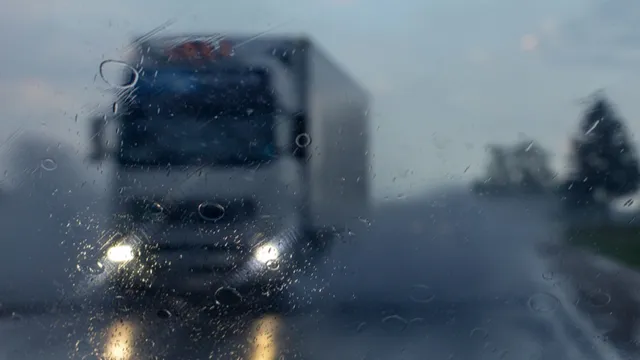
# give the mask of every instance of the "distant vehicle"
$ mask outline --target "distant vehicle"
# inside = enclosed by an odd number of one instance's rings
[[[369,95],[306,38],[291,36],[256,37],[252,36],[178,35],[137,40],[115,107],[117,111],[110,117],[93,119],[92,138],[94,161],[110,161],[114,166],[112,196],[113,227],[119,234],[106,240],[101,265],[113,272],[110,282],[118,289],[161,289],[182,293],[210,293],[217,289],[232,288],[241,293],[278,294],[290,277],[306,260],[308,243],[326,231],[344,228],[350,222],[369,215],[370,201],[368,118]],[[115,130],[110,141],[106,135],[110,123]]]

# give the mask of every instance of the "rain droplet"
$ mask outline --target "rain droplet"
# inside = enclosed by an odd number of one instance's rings
[[[366,322],[362,322],[357,326],[356,331],[358,333],[362,333],[365,329],[367,327],[367,323]]]
[[[94,275],[98,275],[104,272],[105,270],[104,266],[99,262],[90,262],[86,263],[80,263],[76,265],[77,270],[81,273],[84,274]]]
[[[52,171],[56,169],[57,169],[58,166],[54,159],[48,158],[46,158],[41,161],[41,168],[47,171]]]
[[[542,274],[542,278],[546,280],[552,280],[554,277],[554,273],[552,272],[546,272]]]
[[[240,303],[242,300],[242,296],[236,289],[227,287],[222,287],[215,291],[214,297],[217,303],[221,305],[234,305]]]
[[[213,204],[205,202],[198,205],[198,213],[201,218],[207,221],[217,221],[223,218],[225,214],[225,208],[221,205],[217,203]]]
[[[470,338],[473,340],[484,340],[488,338],[488,332],[486,329],[482,328],[475,328],[471,330],[470,334]]]
[[[280,267],[280,262],[276,260],[268,260],[265,265],[268,269],[274,271],[278,270]]]
[[[585,135],[588,135],[594,131],[600,123],[600,120],[597,120],[585,133]]]
[[[163,319],[167,319],[171,317],[172,315],[172,314],[169,310],[165,309],[159,309],[156,314],[159,318]]]
[[[404,331],[408,325],[408,321],[404,318],[398,315],[390,315],[382,319],[382,323],[383,327],[386,331],[391,332],[398,333]]]
[[[166,211],[165,208],[159,203],[157,202],[153,202],[147,205],[146,212],[149,220],[160,220],[166,215]]]
[[[295,141],[296,146],[300,147],[301,148],[305,148],[311,144],[311,138],[307,133],[303,133],[296,136]]]
[[[533,147],[534,145],[534,141],[531,141],[528,145],[525,150],[525,152],[529,152]]]
[[[112,108],[113,114],[117,114],[118,110],[118,103],[116,102],[114,102],[112,106]]]
[[[411,289],[411,293],[410,298],[413,302],[422,303],[428,303],[432,301],[435,297],[432,291],[428,286],[424,285],[414,285]]]
[[[553,311],[557,308],[559,304],[559,300],[555,296],[548,293],[539,293],[530,297],[528,303],[530,309],[536,312],[549,312]]]
[[[611,297],[608,293],[600,291],[594,291],[586,294],[587,301],[591,306],[596,307],[602,307],[608,305],[611,301]]]
[[[125,62],[116,60],[105,60],[100,63],[99,70],[99,74],[103,81],[113,88],[128,89],[136,85],[139,79],[139,75],[138,71]],[[126,79],[129,81],[121,85],[115,85],[121,83],[122,75],[124,71],[128,72],[130,71],[133,75],[131,79]]]
[[[131,311],[132,310],[129,303],[129,299],[128,299],[123,296],[119,295],[114,298],[114,303],[116,308],[119,311],[127,313]]]

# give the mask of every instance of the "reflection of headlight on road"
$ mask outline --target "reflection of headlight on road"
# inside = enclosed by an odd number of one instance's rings
[[[250,360],[274,360],[278,358],[279,348],[278,343],[280,335],[280,331],[282,320],[277,316],[268,316],[258,320],[255,324],[253,333],[254,345],[250,355]]]
[[[119,263],[131,261],[135,258],[134,252],[132,246],[122,244],[124,245],[117,245],[112,247],[108,250],[106,255],[108,260],[112,262]]]
[[[119,321],[111,325],[108,330],[104,352],[104,357],[107,359],[115,359],[128,360],[133,359],[135,354],[134,343],[136,335],[136,328],[135,324],[128,321],[121,322]]]
[[[279,257],[279,251],[277,247],[273,245],[269,244],[264,244],[257,247],[254,254],[256,260],[264,264],[268,263],[268,262],[277,260]]]

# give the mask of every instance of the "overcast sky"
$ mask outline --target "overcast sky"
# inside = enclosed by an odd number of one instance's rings
[[[119,59],[130,38],[172,21],[167,31],[192,31],[211,32],[244,31],[303,32],[312,36],[342,65],[375,95],[374,126],[376,185],[379,196],[417,191],[448,178],[465,180],[481,171],[485,160],[484,145],[490,142],[511,142],[527,136],[556,152],[555,164],[560,171],[566,156],[567,137],[576,127],[580,109],[578,100],[599,88],[606,88],[634,132],[640,129],[640,103],[636,89],[640,76],[640,29],[634,25],[640,15],[640,2],[628,0],[542,0],[536,1],[514,0],[250,0],[216,1],[120,0],[105,1],[69,0],[0,0],[0,44],[3,53],[0,71],[0,105],[4,111],[1,136],[6,137],[20,127],[47,133],[79,146],[86,141],[81,123],[93,104],[108,102],[105,84],[95,79],[101,59]]]

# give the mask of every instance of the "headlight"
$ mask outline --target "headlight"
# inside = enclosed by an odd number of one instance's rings
[[[264,244],[257,247],[254,254],[256,260],[261,263],[265,264],[272,261],[278,260],[280,254],[278,249],[276,246],[269,244]]]
[[[117,245],[110,248],[107,252],[107,259],[112,262],[119,263],[131,261],[135,258],[134,252],[132,246],[128,245]]]

